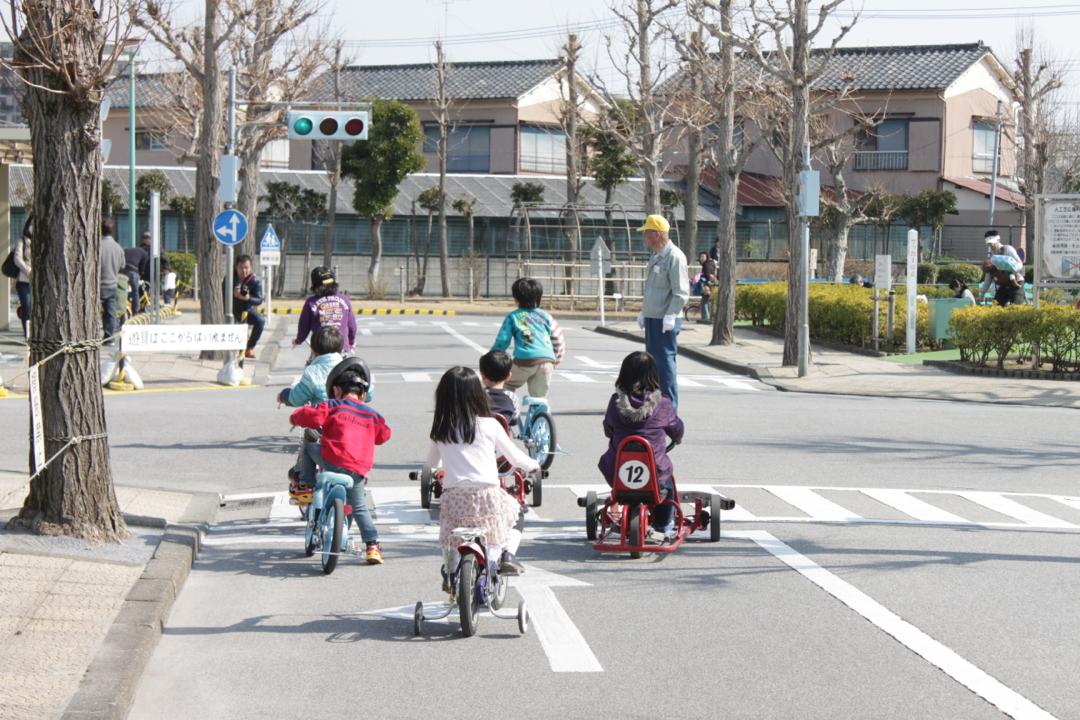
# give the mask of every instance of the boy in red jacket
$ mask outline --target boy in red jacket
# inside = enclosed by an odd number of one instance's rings
[[[376,527],[373,522],[365,500],[366,475],[373,466],[374,446],[384,444],[391,436],[391,430],[382,416],[363,402],[370,386],[370,373],[364,361],[354,357],[341,361],[327,377],[328,395],[334,399],[313,407],[302,407],[292,413],[290,420],[293,425],[322,430],[320,449],[323,470],[350,475],[354,481],[353,488],[348,491],[348,501],[366,547],[365,557],[368,564],[382,564],[383,560]]]

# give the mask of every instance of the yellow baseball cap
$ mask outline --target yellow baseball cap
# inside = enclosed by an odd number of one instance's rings
[[[650,230],[667,233],[670,229],[669,223],[663,216],[654,214],[652,215],[648,215],[643,226],[636,229],[639,232]]]

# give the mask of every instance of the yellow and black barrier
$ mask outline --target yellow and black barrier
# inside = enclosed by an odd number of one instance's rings
[[[387,315],[412,316],[456,316],[456,310],[401,308],[355,308],[353,314],[366,316]],[[297,315],[302,312],[302,308],[274,308],[273,315]]]

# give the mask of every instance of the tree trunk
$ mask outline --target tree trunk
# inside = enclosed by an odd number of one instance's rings
[[[222,150],[224,136],[223,121],[223,91],[216,52],[205,52],[203,68],[202,151],[199,155],[196,170],[196,187],[195,234],[199,268],[200,302],[200,317],[202,324],[216,324],[224,322],[228,309],[224,305],[223,293],[227,270],[223,259],[222,248],[212,234],[212,220],[221,208],[218,198],[219,180],[219,156]],[[204,47],[216,47],[218,31],[218,0],[206,0]],[[214,359],[220,354],[205,350],[201,355],[204,359]]]
[[[696,256],[697,249],[699,195],[702,155],[702,133],[698,130],[692,128],[688,134],[688,145],[687,160],[688,164],[686,197],[684,204],[684,221],[683,250],[688,258]]]
[[[274,276],[273,291],[275,296],[282,297],[285,290],[285,280],[287,272],[287,262],[289,241],[288,224],[287,222],[282,225],[286,229],[280,234],[281,246],[281,251],[280,255],[281,259],[279,266],[274,269]]]
[[[644,178],[644,202],[646,214],[657,214],[661,212],[660,197],[660,163],[658,141],[658,136],[662,129],[662,118],[657,117],[659,109],[655,101],[652,77],[651,50],[653,18],[649,0],[637,0],[636,6],[637,32],[633,40],[636,47],[636,59],[638,66],[638,100],[643,127],[641,133],[641,162]]]
[[[832,243],[831,252],[827,254],[828,262],[826,269],[826,277],[832,282],[839,283],[843,281],[850,230],[852,223],[850,216],[842,216],[834,230],[834,234],[830,239]]]
[[[28,7],[36,33],[22,32],[13,57],[29,84],[23,90],[22,109],[30,127],[33,156],[33,207],[38,208],[31,251],[34,274],[31,320],[31,364],[71,344],[97,340],[102,336],[99,277],[101,234],[101,131],[98,103],[68,94],[62,79],[31,57],[25,49],[84,77],[98,72],[105,30],[90,4],[40,3]],[[61,354],[40,367],[40,391],[45,458],[58,457],[31,481],[29,493],[14,524],[44,534],[64,534],[95,542],[123,540],[128,534],[113,488],[102,391],[99,376],[99,348],[79,348],[75,352]]]
[[[733,177],[728,173],[724,172],[720,174],[721,184],[719,217],[717,230],[719,257],[717,264],[717,276],[718,280],[716,290],[718,301],[710,345],[729,345],[735,342],[734,327],[737,280],[736,238],[735,237],[738,176]]]
[[[258,253],[259,248],[258,244],[259,239],[256,235],[256,230],[258,218],[258,188],[260,172],[259,163],[262,147],[244,153],[240,156],[239,185],[237,203],[237,208],[248,220],[249,232],[246,238],[237,249],[239,254],[247,254],[255,257]]]
[[[803,149],[808,137],[809,88],[807,82],[809,53],[808,34],[808,0],[794,0],[793,30],[791,54],[794,80],[791,88],[793,103],[791,134],[786,153],[785,171],[790,201],[787,211],[789,250],[788,291],[785,316],[783,366],[794,366],[798,364],[798,350],[806,288],[802,271],[803,256],[800,219],[795,201],[799,194],[799,173],[802,167]]]
[[[300,283],[300,288],[299,295],[303,298],[306,294],[307,288],[307,284],[311,268],[310,266],[313,247],[312,236],[312,224],[308,222],[307,227],[305,243],[305,258]]]
[[[565,73],[567,85],[567,100],[564,113],[566,168],[566,192],[567,202],[570,212],[570,220],[567,236],[568,264],[566,270],[565,286],[567,295],[573,295],[574,271],[573,263],[579,261],[580,243],[580,230],[578,214],[580,187],[580,175],[578,126],[579,104],[578,87],[576,83],[576,64],[581,47],[575,34],[570,34],[567,43],[564,47]]]
[[[381,226],[383,222],[383,217],[379,215],[374,215],[370,217],[371,238],[372,245],[371,250],[371,257],[368,272],[368,297],[376,297],[380,294],[378,285],[379,281],[379,274],[382,255]]]
[[[440,200],[438,216],[438,241],[441,287],[441,293],[444,298],[450,297],[448,273],[448,232],[446,210],[445,177],[445,156],[440,161],[440,176],[439,183]]]

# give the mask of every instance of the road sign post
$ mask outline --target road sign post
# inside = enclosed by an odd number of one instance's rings
[[[907,290],[906,345],[906,350],[909,355],[916,352],[916,306],[918,251],[918,230],[912,229],[908,231],[907,244],[907,273],[906,284]]]
[[[590,252],[591,270],[596,274],[598,285],[598,306],[601,326],[605,326],[605,312],[604,279],[611,266],[610,260],[611,253],[602,237],[598,236]]]
[[[808,373],[810,350],[808,309],[809,297],[809,267],[810,241],[809,218],[819,216],[820,204],[820,173],[810,169],[810,143],[805,143],[803,150],[803,169],[799,174],[799,189],[797,204],[801,221],[801,265],[800,272],[802,276],[803,289],[800,312],[800,329],[798,339],[798,377],[805,377]]]
[[[259,250],[259,264],[266,268],[267,284],[266,292],[267,304],[267,323],[271,321],[272,311],[273,268],[280,264],[282,247],[281,242],[272,225],[268,225],[260,241]]]
[[[151,285],[153,318],[155,323],[160,323],[160,293],[161,275],[160,271],[161,237],[160,192],[154,189],[151,193],[149,213],[150,217],[151,249]]]
[[[224,284],[224,313],[228,322],[232,322],[232,314],[230,310],[232,294],[232,283],[228,280],[229,274],[233,272],[233,248],[246,237],[248,230],[248,220],[240,211],[233,209],[226,209],[219,213],[213,220],[212,228],[214,236],[219,242],[227,247],[227,266],[225,276],[227,280]]]

